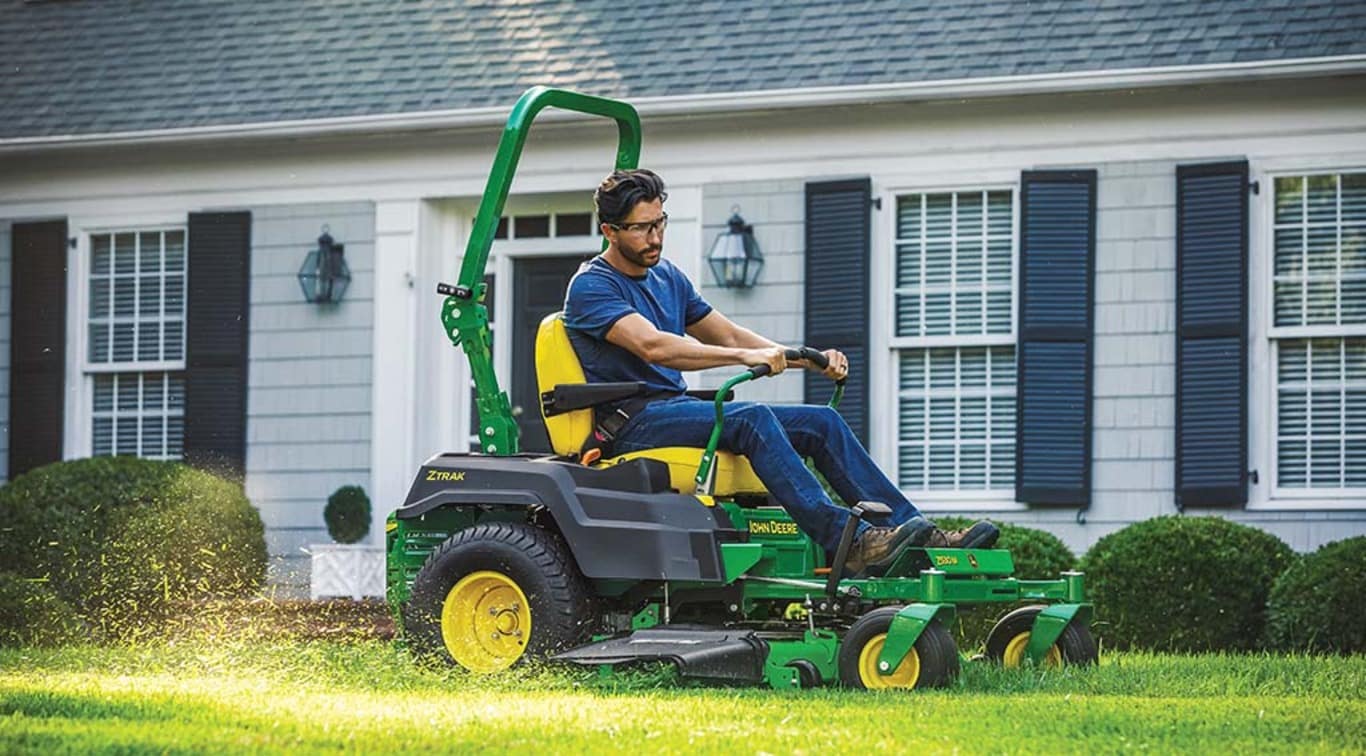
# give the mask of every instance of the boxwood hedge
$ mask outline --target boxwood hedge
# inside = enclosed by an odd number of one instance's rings
[[[80,639],[84,633],[84,626],[74,610],[45,582],[26,579],[13,573],[0,572],[0,647],[59,645]]]
[[[1305,650],[1319,652],[1355,653],[1366,652],[1366,535],[1323,545],[1318,551],[1297,561],[1276,580],[1270,595],[1268,613],[1268,638],[1273,647],[1289,650]]]
[[[1264,531],[1216,517],[1165,516],[1135,523],[1099,539],[1082,560],[1090,598],[1095,602],[1102,640],[1116,647],[1177,651],[1253,650],[1262,646],[1268,596],[1274,581],[1294,561],[1294,553],[1285,543]]]
[[[118,637],[137,636],[153,629],[149,624],[170,604],[194,599],[235,597],[256,593],[265,577],[266,559],[263,523],[239,485],[179,463],[124,457],[100,457],[56,463],[26,473],[0,489],[0,554],[5,554],[5,569],[29,580],[43,580],[100,634]]]
[[[324,511],[324,520],[329,534],[338,544],[350,544],[358,542],[369,532],[371,517],[371,503],[363,488],[355,485],[347,485],[339,488],[330,495]]]

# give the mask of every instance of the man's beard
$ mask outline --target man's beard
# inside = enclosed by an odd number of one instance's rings
[[[638,250],[631,250],[624,246],[619,246],[618,248],[622,255],[629,261],[634,264],[644,268],[650,268],[655,266],[662,258],[662,245],[655,245],[647,246]],[[645,255],[651,252],[659,252],[660,254],[654,257],[653,260],[647,260]]]

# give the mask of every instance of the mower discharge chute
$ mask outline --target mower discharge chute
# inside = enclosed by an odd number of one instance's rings
[[[673,662],[683,676],[794,688],[838,682],[861,688],[918,688],[946,686],[959,671],[959,653],[949,629],[961,604],[1037,602],[1003,616],[987,638],[987,657],[1005,664],[1092,664],[1098,657],[1080,573],[1070,572],[1055,580],[1017,580],[1009,551],[909,547],[878,577],[850,577],[842,572],[858,520],[888,511],[880,502],[855,503],[838,550],[832,556],[806,536],[766,492],[745,458],[717,449],[727,400],[738,385],[767,375],[767,366],[749,367],[714,392],[692,392],[715,401],[717,421],[706,449],[671,447],[584,461],[577,454],[593,425],[593,407],[644,393],[643,383],[587,383],[558,313],[546,317],[537,333],[536,360],[542,412],[555,455],[518,454],[517,425],[493,370],[483,277],[493,238],[531,122],[547,106],[614,119],[620,132],[615,168],[634,169],[640,156],[641,128],[634,108],[623,102],[538,87],[525,92],[510,113],[455,285],[441,284],[443,326],[470,359],[475,386],[480,453],[441,453],[422,465],[403,505],[388,518],[386,545],[388,596],[415,653],[445,660],[475,672],[495,672],[528,660],[544,659],[594,666],[608,674],[618,665],[654,660]],[[788,356],[822,362],[822,353],[803,347]]]

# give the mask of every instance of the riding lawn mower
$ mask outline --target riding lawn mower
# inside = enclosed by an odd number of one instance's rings
[[[541,409],[554,454],[519,453],[517,424],[493,370],[483,271],[531,122],[547,106],[613,119],[619,129],[616,169],[636,168],[642,144],[638,113],[624,102],[536,86],[512,108],[472,230],[456,285],[441,283],[443,328],[469,359],[475,384],[480,452],[438,454],[422,465],[403,504],[387,518],[387,594],[413,652],[483,674],[536,660],[591,666],[604,675],[639,662],[671,662],[681,677],[786,688],[838,683],[855,688],[926,688],[947,686],[960,670],[960,656],[950,629],[959,606],[1035,602],[1005,614],[989,632],[985,656],[1006,666],[1092,664],[1098,658],[1081,573],[1065,572],[1056,580],[1018,580],[1007,550],[906,547],[880,575],[847,575],[846,560],[859,520],[891,511],[879,502],[856,502],[833,555],[806,535],[770,496],[744,457],[718,449],[726,403],[739,385],[767,376],[768,366],[749,367],[712,392],[690,392],[715,402],[716,422],[706,448],[667,447],[601,458],[579,453],[594,427],[593,408],[645,394],[644,383],[588,383],[558,313],[542,320],[535,344]],[[804,346],[787,356],[822,364],[824,354]],[[843,385],[836,385],[830,404],[838,405]]]

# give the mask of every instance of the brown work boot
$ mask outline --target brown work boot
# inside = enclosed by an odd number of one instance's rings
[[[928,537],[922,546],[938,548],[988,549],[994,546],[999,536],[999,529],[993,524],[984,520],[975,523],[967,528],[951,531],[944,531],[936,527],[930,531]]]
[[[866,572],[870,568],[885,568],[890,565],[905,544],[909,542],[916,529],[904,524],[896,527],[869,527],[851,546],[846,560],[844,574],[848,576],[854,576]]]

